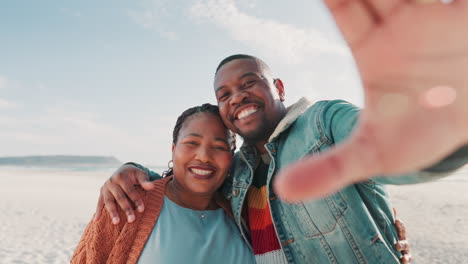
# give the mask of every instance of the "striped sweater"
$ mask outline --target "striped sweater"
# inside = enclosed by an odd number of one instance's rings
[[[257,263],[264,264],[262,263],[274,264],[287,263],[276,233],[272,220],[270,209],[268,202],[266,179],[266,174],[268,167],[265,163],[261,162],[256,170],[253,184],[249,189],[247,196],[248,212],[247,210],[250,229],[251,242]]]

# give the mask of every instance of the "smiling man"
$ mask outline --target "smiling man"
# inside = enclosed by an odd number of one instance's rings
[[[286,113],[286,109],[283,103],[285,94],[283,85],[281,79],[273,79],[270,69],[264,62],[254,57],[243,55],[234,55],[223,60],[217,68],[214,86],[220,112],[226,125],[234,132],[240,135],[247,143],[256,145],[259,149],[263,148],[268,138],[265,137],[272,134],[280,121]]]

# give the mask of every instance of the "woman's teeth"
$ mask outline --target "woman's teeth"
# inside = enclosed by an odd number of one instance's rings
[[[211,170],[196,169],[192,168],[191,171],[196,174],[201,175],[209,175],[213,173],[213,171]]]

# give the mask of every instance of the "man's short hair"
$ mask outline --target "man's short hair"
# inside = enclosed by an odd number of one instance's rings
[[[270,68],[269,67],[265,62],[257,57],[251,55],[243,54],[236,54],[227,57],[220,62],[216,69],[215,75],[216,75],[221,67],[229,62],[240,59],[250,59],[255,61],[262,69],[267,71],[270,72]]]

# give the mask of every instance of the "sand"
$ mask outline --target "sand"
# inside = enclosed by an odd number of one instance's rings
[[[0,263],[68,263],[72,253],[78,242],[84,228],[92,216],[99,192],[99,187],[110,174],[106,174],[101,177],[81,172],[64,174],[56,171],[43,171],[39,173],[34,170],[21,170],[5,169],[0,166],[0,206],[1,210],[0,217]]]
[[[92,217],[100,187],[110,175],[112,171],[90,172],[67,172],[51,170],[40,171],[29,169],[24,169],[0,167],[0,263],[68,263],[71,256],[85,226]],[[414,263],[468,263],[468,168],[456,176],[437,182],[405,186],[388,186],[399,216],[406,224],[414,258]]]
[[[397,215],[404,222],[407,229],[407,235],[412,247],[412,255],[415,263],[431,263],[438,264],[455,263],[459,264],[464,263],[468,263],[468,181],[449,180],[449,179],[436,182],[422,184],[401,186],[388,186],[394,206],[397,210]]]

